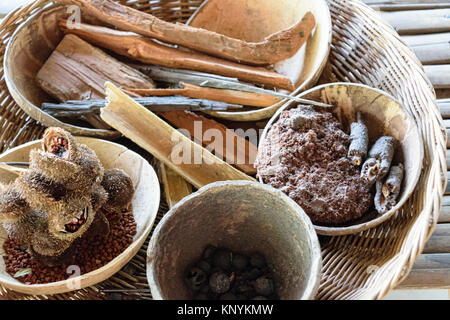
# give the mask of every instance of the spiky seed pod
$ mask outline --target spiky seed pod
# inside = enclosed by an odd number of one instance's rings
[[[31,207],[41,211],[58,210],[55,206],[64,202],[68,192],[64,184],[47,178],[48,177],[38,170],[30,170],[20,175],[16,180],[16,185],[23,193]]]
[[[48,231],[43,228],[39,228],[38,230],[35,230],[32,236],[31,245],[32,250],[40,255],[47,256],[60,256],[69,248],[73,241],[65,239],[60,239],[52,235]]]
[[[134,193],[134,188],[133,183],[131,179],[126,172],[120,169],[109,169],[111,170],[106,170],[101,184],[105,190],[108,194],[108,199],[103,207],[106,211],[119,213],[129,205],[132,200]]]
[[[58,210],[51,210],[48,214],[48,219],[49,231],[55,238],[72,241],[81,236],[86,232],[94,220],[96,212],[93,210],[90,199],[90,195],[75,194],[68,198],[67,198],[65,203],[60,204]]]
[[[31,247],[31,253],[34,259],[44,266],[52,267],[61,265],[65,263],[67,264],[70,263],[75,253],[75,247],[72,243],[63,253],[59,255],[53,256],[42,255],[38,253]]]
[[[104,189],[100,184],[99,186],[95,187],[91,195],[91,204],[94,211],[97,212],[106,202],[108,198],[108,195]]]
[[[11,184],[7,186],[2,186],[2,190],[0,190],[0,222],[13,222],[30,213],[31,208],[26,200],[24,192],[15,184]]]
[[[66,185],[70,189],[74,180],[78,178],[81,174],[81,169],[76,163],[65,160],[58,157],[50,153],[40,151],[40,150],[33,149],[30,152],[29,160],[30,158],[30,167],[29,167],[31,171],[40,171],[42,175],[50,179]]]
[[[45,130],[42,141],[42,150],[49,153],[53,154],[58,157],[67,161],[73,162],[77,154],[77,144],[75,140],[71,134],[65,130],[60,128],[54,127],[50,127]]]
[[[86,236],[91,237],[100,236],[106,236],[109,234],[110,230],[110,225],[108,220],[105,216],[101,211],[97,211],[95,215],[94,220],[90,226],[88,231],[83,235]]]
[[[18,220],[13,222],[6,222],[2,224],[9,237],[24,246],[29,247],[31,242],[32,234],[38,229],[40,225],[45,225],[47,217],[45,214],[36,210],[30,210],[30,212],[22,217]]]
[[[82,176],[76,181],[80,189],[84,186],[92,186],[100,184],[103,178],[104,173],[104,169],[94,151],[89,148],[85,145],[80,144],[78,147],[78,151],[75,163],[80,167]]]

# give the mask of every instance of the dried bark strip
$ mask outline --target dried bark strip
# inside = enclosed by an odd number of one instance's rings
[[[256,65],[270,65],[291,57],[304,45],[316,24],[314,16],[311,12],[307,12],[299,22],[289,28],[270,35],[263,42],[251,43],[229,37],[203,29],[164,21],[150,14],[107,0],[58,0],[62,3],[79,6],[82,10],[104,22],[123,30],[130,31],[166,42],[181,45],[202,52],[219,57],[239,62]]]
[[[104,27],[95,26],[86,24],[80,24],[75,28],[68,28],[66,21],[61,21],[60,26],[64,32],[71,34],[75,34],[94,45],[102,47],[111,50],[116,53],[147,64],[153,64],[176,69],[186,69],[218,74],[224,76],[231,77],[235,77],[243,81],[284,89],[292,91],[295,87],[290,80],[285,76],[275,72],[262,68],[243,65],[217,58],[212,57],[199,53],[182,51],[156,42],[151,39],[144,37],[134,33],[119,31]]]
[[[220,101],[228,103],[242,105],[258,107],[267,107],[279,102],[281,98],[276,97],[269,95],[257,93],[252,93],[234,90],[218,89],[198,86],[186,83],[182,83],[182,88],[168,89],[151,89],[129,88],[124,89],[124,91],[144,96],[163,96],[180,95],[192,98],[200,98],[209,100]]]
[[[176,128],[187,130],[194,141],[202,145],[209,150],[213,152],[219,157],[247,174],[252,175],[256,174],[256,169],[253,164],[257,154],[257,147],[246,139],[239,136],[222,124],[216,121],[188,111],[170,111],[166,112],[158,112],[161,116]],[[219,138],[214,136],[207,138],[206,132],[214,132],[220,133],[222,140],[215,141]],[[197,133],[195,128],[199,128],[199,123],[201,123],[201,131]],[[200,138],[201,141],[196,141],[195,138]],[[200,137],[196,137],[196,133],[201,135]]]

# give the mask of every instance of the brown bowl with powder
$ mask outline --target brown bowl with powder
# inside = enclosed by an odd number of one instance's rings
[[[302,105],[291,102],[284,105],[269,121],[261,137],[256,165],[260,182],[271,185],[285,193],[302,207],[311,219],[318,233],[324,235],[340,235],[356,233],[373,227],[385,221],[401,208],[415,188],[422,167],[423,155],[423,145],[418,129],[413,119],[397,101],[384,92],[360,84],[344,83],[335,83],[319,86],[302,93],[299,97],[330,104],[334,107],[324,108]]]

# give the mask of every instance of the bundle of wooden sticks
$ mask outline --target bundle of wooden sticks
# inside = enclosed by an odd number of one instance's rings
[[[305,44],[316,24],[313,14],[308,11],[302,19],[291,27],[268,36],[264,41],[254,43],[232,38],[200,28],[166,22],[150,14],[133,9],[110,0],[58,0],[64,4],[78,6],[89,18],[89,22],[97,21],[96,25],[83,23],[70,23],[64,19],[58,23],[65,36],[35,77],[42,88],[59,102],[42,104],[43,110],[56,117],[82,119],[99,129],[110,128],[99,118],[99,111],[105,103],[105,82],[110,81],[132,97],[170,122],[177,118],[175,125],[179,127],[190,127],[192,118],[187,111],[222,111],[245,107],[254,108],[264,108],[280,102],[284,98],[297,99],[286,95],[296,88],[289,78],[270,69],[271,65],[291,57]],[[222,125],[201,115],[196,115],[195,119],[222,130]],[[314,104],[318,103],[297,98],[299,102]],[[288,90],[285,94],[276,90]],[[255,173],[253,168],[245,172]]]

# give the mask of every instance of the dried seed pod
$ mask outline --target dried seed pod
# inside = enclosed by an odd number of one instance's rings
[[[48,179],[41,171],[29,170],[17,178],[15,182],[18,188],[22,191],[31,207],[41,211],[51,210],[53,206],[54,206],[66,196],[67,192],[65,185],[60,182]]]
[[[51,235],[56,238],[69,241],[73,241],[84,234],[88,230],[94,219],[96,214],[92,207],[90,200],[90,195],[86,197],[85,195],[75,194],[73,196],[65,200],[65,203],[59,204],[57,210],[52,210],[48,212],[48,230]]]
[[[387,178],[384,183],[381,181],[376,182],[376,193],[374,201],[376,210],[380,213],[384,213],[390,210],[396,205],[398,196],[399,196],[401,190],[401,186],[404,174],[404,167],[401,163],[397,165],[392,167]]]
[[[361,121],[359,112],[358,114],[358,121],[351,124],[350,143],[348,154],[348,156],[351,160],[354,165],[360,166],[367,155],[369,139],[368,134],[368,130],[365,124]]]
[[[45,152],[50,153],[61,159],[72,162],[74,161],[77,154],[77,144],[75,140],[72,135],[68,132],[60,128],[54,127],[50,127],[45,130],[42,141],[42,150]]]
[[[70,133],[60,128],[49,128],[45,131],[42,146],[42,150],[38,151],[35,150],[30,153],[30,169],[40,171],[47,179],[57,181],[63,183],[66,189],[81,192],[92,193],[92,185],[99,184],[102,179],[103,169],[99,160],[94,151],[90,149],[85,145],[77,143]]]
[[[110,225],[108,220],[103,213],[103,212],[99,211],[94,214],[95,215],[94,219],[88,230],[86,231],[85,235],[90,237],[97,236],[106,236],[109,234],[110,230]]]
[[[105,190],[108,194],[108,199],[103,207],[106,211],[119,213],[129,205],[133,197],[134,193],[134,187],[131,178],[123,170],[119,169],[109,169],[111,170],[106,170],[101,184]]]
[[[389,171],[390,166],[395,152],[396,141],[393,137],[387,136],[383,136],[377,140],[370,150],[368,157],[362,166],[361,177],[366,179],[370,185],[382,179],[386,176]]]
[[[66,240],[60,239],[56,237],[51,234],[44,228],[40,228],[35,230],[32,236],[31,243],[32,252],[33,251],[40,255],[45,256],[60,256],[69,248],[72,243],[72,240]]]
[[[18,243],[24,246],[29,247],[31,240],[32,235],[37,228],[44,223],[46,219],[46,215],[36,210],[30,210],[30,212],[24,215],[17,220],[13,222],[8,221],[3,223],[3,226],[9,237]]]
[[[106,202],[108,198],[108,195],[102,186],[98,186],[96,187],[95,187],[91,195],[91,204],[94,211],[97,212]]]
[[[28,203],[25,199],[25,195],[21,189],[15,184],[11,184],[7,186],[3,186],[0,190],[0,222],[11,222],[16,221],[29,213],[31,209]]]

